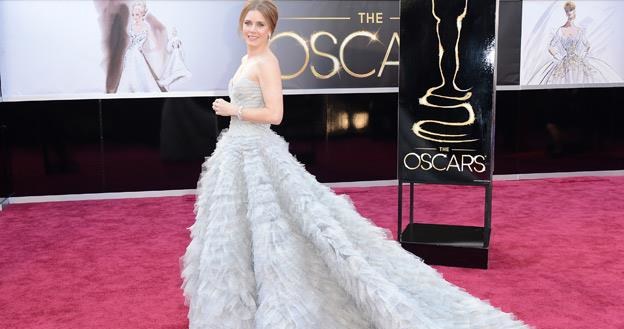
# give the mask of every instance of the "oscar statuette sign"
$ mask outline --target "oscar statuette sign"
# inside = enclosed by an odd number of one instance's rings
[[[400,51],[399,126],[399,175],[404,181],[450,184],[456,183],[481,185],[490,183],[493,168],[492,149],[493,97],[494,89],[496,0],[403,0],[401,10],[401,37],[403,44]]]
[[[400,36],[402,40],[400,55],[398,134],[398,239],[403,247],[430,264],[479,268],[487,268],[489,242],[491,227],[494,97],[497,0],[402,0]],[[417,217],[420,213],[415,210],[415,183],[482,186],[485,192],[483,226],[429,223]],[[409,207],[409,223],[403,227],[403,184],[409,185],[409,199],[405,201]],[[457,216],[460,220],[466,213],[458,208]],[[481,207],[476,203],[472,202],[470,207]]]

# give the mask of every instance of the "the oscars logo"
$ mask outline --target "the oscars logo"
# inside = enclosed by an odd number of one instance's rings
[[[479,139],[471,139],[462,129],[473,124],[475,120],[475,114],[470,102],[472,95],[470,88],[464,89],[457,86],[457,76],[460,69],[459,46],[463,20],[467,13],[468,0],[463,0],[463,7],[458,5],[458,1],[440,0],[432,0],[432,14],[436,21],[436,32],[438,40],[438,66],[441,80],[441,84],[430,88],[426,91],[425,95],[419,98],[419,104],[429,109],[440,111],[455,111],[449,116],[466,116],[464,121],[446,121],[431,119],[421,120],[414,123],[412,130],[417,136],[427,140],[443,143],[463,143],[476,141]]]

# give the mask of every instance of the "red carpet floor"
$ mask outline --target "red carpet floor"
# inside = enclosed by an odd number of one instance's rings
[[[178,258],[182,255],[189,239],[186,228],[193,223],[193,196],[178,197],[12,205],[0,214],[0,328],[51,328],[180,329],[187,327],[186,310],[181,296]],[[494,192],[492,245],[490,251],[490,269],[483,270],[437,267],[447,279],[481,298],[489,299],[496,306],[513,313],[537,328],[624,328],[624,177],[582,178],[495,182]],[[471,188],[436,186],[416,186],[417,218],[425,222],[442,222],[473,225],[481,223],[481,209],[474,206],[483,200],[482,188]],[[349,194],[362,214],[394,233],[396,224],[396,187],[391,187],[338,189]]]

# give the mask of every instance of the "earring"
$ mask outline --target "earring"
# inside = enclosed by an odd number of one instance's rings
[[[270,40],[272,35],[270,32],[268,35],[268,39]]]

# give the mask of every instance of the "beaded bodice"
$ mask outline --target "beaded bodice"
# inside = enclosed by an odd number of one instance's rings
[[[265,107],[263,96],[260,85],[256,82],[245,77],[241,77],[236,79],[231,79],[229,85],[228,90],[231,101],[235,106],[242,106],[247,111]],[[247,132],[262,130],[269,130],[270,124],[248,122],[239,120],[236,116],[232,116],[230,122],[230,131]]]

